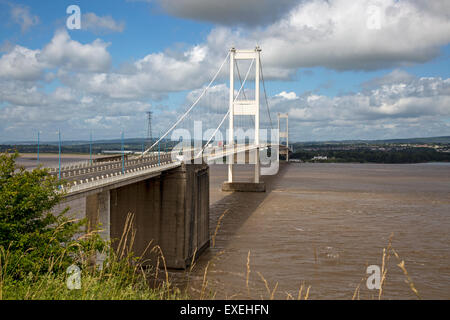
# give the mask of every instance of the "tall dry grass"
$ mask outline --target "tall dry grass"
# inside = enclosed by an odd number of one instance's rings
[[[408,285],[410,289],[418,299],[422,299],[417,289],[406,268],[404,260],[400,258],[399,254],[395,250],[392,245],[394,234],[392,233],[389,238],[388,243],[386,247],[382,249],[381,262],[381,272],[380,287],[378,290],[377,299],[382,301],[385,290],[388,271],[388,267],[391,256],[394,255],[398,262],[399,263],[395,265],[400,268],[403,273],[405,277],[405,281]],[[361,294],[361,285],[367,281],[368,276],[366,273],[356,288],[352,297],[352,300],[361,300],[360,292]],[[367,270],[367,264],[366,267]]]
[[[163,280],[151,287],[151,280],[157,278],[159,268],[149,268],[145,266],[148,261],[144,261],[141,257],[134,256],[132,250],[137,230],[133,227],[134,221],[134,215],[130,213],[127,217],[122,235],[115,250],[109,241],[101,252],[97,251],[94,247],[79,251],[74,263],[81,269],[81,289],[70,290],[66,283],[68,275],[64,272],[55,272],[58,262],[63,260],[61,256],[48,256],[50,266],[47,272],[43,274],[30,274],[24,279],[18,280],[8,273],[8,268],[10,253],[8,249],[0,248],[0,299],[21,299],[29,300],[33,299],[56,300],[132,300],[137,299],[142,300],[176,299],[187,298],[181,291],[170,284],[164,257],[159,246],[152,246],[150,242],[142,255],[148,250],[157,254],[159,260],[163,261],[165,276]],[[86,234],[81,237],[85,240],[90,234]],[[98,261],[97,257],[104,257],[103,261]],[[18,264],[15,268],[21,268]]]

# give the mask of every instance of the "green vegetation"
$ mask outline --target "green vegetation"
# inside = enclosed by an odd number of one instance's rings
[[[89,154],[90,150],[90,144],[85,142],[74,143],[74,142],[66,141],[62,143],[61,152],[65,154]],[[122,146],[120,141],[95,141],[92,145],[92,153],[97,154],[103,151],[108,150],[120,151]],[[0,145],[0,152],[4,152],[8,150],[16,149],[21,153],[37,153],[37,144],[33,143],[28,144],[8,144]],[[149,144],[147,140],[131,139],[124,140],[124,150],[130,151],[141,152],[143,148],[147,148]],[[58,153],[59,148],[57,143],[40,143],[39,149],[41,153]],[[161,151],[170,150],[179,142],[164,140],[160,143]],[[158,150],[156,147],[154,151]],[[156,141],[152,141],[153,144]]]
[[[59,184],[56,178],[48,175],[46,169],[39,169],[29,172],[22,168],[15,169],[15,160],[19,154],[13,154],[1,154],[0,159],[0,247],[9,250],[9,264],[5,271],[16,279],[22,279],[30,273],[41,273],[49,268],[48,256],[57,256],[62,258],[58,264],[62,269],[69,266],[71,262],[69,255],[73,253],[74,243],[72,239],[84,221],[70,221],[65,215],[65,211],[53,216],[50,211],[60,200],[62,195],[58,192]],[[15,268],[18,264],[21,268]]]
[[[364,147],[357,147],[351,148],[339,147],[328,147],[300,149],[296,149],[296,152],[290,157],[293,159],[299,159],[303,161],[311,161],[312,158],[316,156],[326,156],[328,160],[316,160],[322,162],[335,162],[380,163],[410,163],[433,162],[450,161],[450,152],[440,152],[432,148],[413,147],[397,148],[382,148],[386,150]]]
[[[35,274],[31,272],[23,279],[18,280],[6,271],[0,268],[1,272],[0,285],[0,299],[11,300],[105,300],[146,300],[179,299],[184,297],[179,290],[173,289],[165,282],[155,290],[150,287],[148,280],[151,275],[137,264],[133,266],[130,262],[125,259],[120,260],[110,256],[104,263],[103,269],[93,267],[88,259],[76,263],[82,269],[81,278],[81,288],[70,290],[66,284],[69,276],[66,272],[56,272],[55,269],[59,269],[58,265],[43,273]],[[1,248],[0,257],[3,267],[9,265],[9,252]],[[54,256],[49,256],[49,260],[59,260]],[[13,267],[20,268],[20,264]]]
[[[450,144],[450,136],[440,136],[436,137],[409,138],[399,139],[395,139],[373,140],[344,140],[338,141],[334,140],[326,141],[314,142],[310,142],[296,143],[302,145],[351,145],[360,145],[364,144],[369,145],[376,145],[399,144]]]
[[[49,212],[61,199],[62,195],[59,188],[61,182],[49,175],[46,169],[39,168],[30,172],[16,166],[15,161],[18,155],[17,153],[4,153],[0,155],[0,299],[174,299],[182,296],[178,290],[171,288],[167,277],[158,288],[152,289],[149,285],[149,280],[152,275],[151,270],[145,270],[139,257],[134,257],[128,249],[133,244],[132,219],[131,214],[119,245],[113,250],[110,243],[102,240],[96,230],[87,233],[80,230],[87,222],[68,218],[66,209],[56,215]],[[67,268],[72,265],[77,265],[81,270],[81,289],[69,290],[66,282],[68,279]],[[96,263],[96,257],[104,257],[102,264]]]

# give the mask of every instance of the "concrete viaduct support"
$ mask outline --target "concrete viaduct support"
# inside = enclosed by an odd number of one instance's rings
[[[117,245],[122,235],[126,218],[129,212],[134,214],[134,226],[136,233],[132,250],[136,256],[141,256],[150,242],[153,241],[150,249],[155,245],[160,245],[168,268],[183,269],[191,264],[194,253],[198,255],[209,246],[210,239],[209,228],[209,167],[205,164],[184,164],[174,169],[163,171],[160,175],[151,178],[86,196],[86,207],[85,211],[90,225],[97,225],[101,223],[103,231],[100,235],[105,239],[111,239]],[[156,264],[156,255],[148,250],[143,257],[147,264]]]

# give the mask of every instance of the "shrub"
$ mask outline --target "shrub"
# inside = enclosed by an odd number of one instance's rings
[[[22,167],[16,166],[17,153],[5,153],[0,154],[0,247],[9,252],[8,274],[13,274],[16,279],[22,279],[30,273],[42,273],[48,271],[50,267],[53,269],[58,268],[62,270],[72,263],[75,253],[80,246],[87,246],[86,242],[77,242],[75,236],[85,222],[71,219],[66,216],[67,209],[57,213],[52,213],[51,209],[60,202],[63,195],[60,191],[61,181],[49,174],[47,169],[39,168],[29,171]],[[58,257],[59,261],[53,261],[48,257]]]

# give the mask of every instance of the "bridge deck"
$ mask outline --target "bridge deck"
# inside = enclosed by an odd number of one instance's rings
[[[159,155],[155,155],[140,157],[128,157],[124,162],[124,167],[122,170],[122,161],[115,159],[106,162],[95,162],[91,164],[88,162],[75,163],[61,168],[61,177],[66,183],[63,188],[68,197],[79,196],[93,192],[98,192],[98,189],[115,187],[161,174],[161,172],[175,168],[181,165],[182,162],[187,162],[192,161],[201,150],[200,148],[187,148],[183,150],[184,157],[180,158],[176,153],[164,153]],[[258,146],[254,145],[234,144],[236,145],[228,145],[218,148],[206,148],[202,154],[207,162],[212,161],[235,154],[255,150],[258,148],[261,150],[271,147],[276,147],[276,145],[262,144]],[[54,167],[50,169],[50,175],[59,176],[59,168]]]

